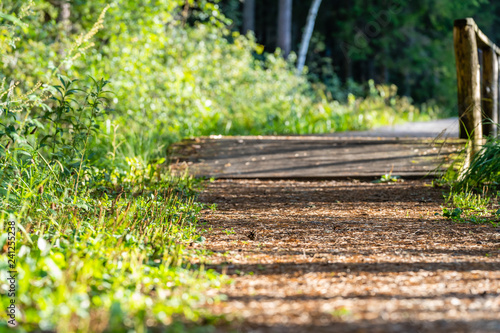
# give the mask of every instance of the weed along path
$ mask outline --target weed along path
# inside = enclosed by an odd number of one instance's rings
[[[214,253],[209,257],[210,267],[230,275],[234,283],[223,288],[227,301],[211,306],[214,312],[227,315],[231,322],[229,326],[219,327],[220,331],[265,332],[500,332],[500,232],[490,226],[453,223],[435,214],[441,213],[442,189],[431,187],[429,182],[423,180],[376,184],[370,182],[348,181],[238,180],[226,179],[213,182],[202,195],[201,199],[208,204],[217,204],[217,211],[204,211],[204,219],[210,229],[202,246]]]

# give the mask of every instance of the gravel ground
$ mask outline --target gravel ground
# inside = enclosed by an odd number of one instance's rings
[[[230,276],[235,282],[222,289],[228,301],[210,306],[215,313],[225,314],[232,322],[229,326],[219,327],[217,331],[259,332],[500,332],[500,231],[488,225],[457,224],[441,217],[442,190],[422,181],[410,181],[387,184],[325,181],[317,182],[241,180],[217,180],[200,197],[204,202],[219,205],[216,211],[205,211],[203,218],[212,229],[206,236],[205,248],[213,251],[209,266]]]

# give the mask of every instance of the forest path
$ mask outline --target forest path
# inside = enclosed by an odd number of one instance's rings
[[[217,211],[206,210],[203,215],[204,228],[211,228],[203,247],[214,252],[209,258],[210,267],[227,274],[234,280],[234,284],[223,287],[222,292],[228,296],[228,300],[210,307],[215,313],[227,315],[233,324],[217,329],[224,332],[500,332],[500,231],[488,225],[455,224],[441,217],[442,191],[421,180],[382,184],[354,181],[348,181],[238,180],[227,179],[214,181],[200,197],[203,202],[217,205]]]
[[[410,137],[417,138],[434,138],[438,137],[451,139],[459,137],[459,121],[457,117],[451,117],[453,118],[437,119],[429,121],[410,122],[388,126],[384,126],[364,131],[357,131],[343,132],[328,134],[328,136],[343,136],[366,137],[393,137],[406,138]]]

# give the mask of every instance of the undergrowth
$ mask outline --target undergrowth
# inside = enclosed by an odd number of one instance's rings
[[[466,222],[479,224],[484,223],[490,224],[496,227],[500,226],[500,208],[498,198],[499,194],[500,174],[500,140],[495,138],[489,138],[478,153],[473,158],[469,165],[460,172],[452,172],[453,178],[447,180],[450,185],[450,191],[445,200],[446,205],[443,209],[443,216],[462,223]]]
[[[129,330],[142,331],[148,326],[168,326],[176,320],[194,322],[206,321],[210,316],[199,309],[200,305],[215,299],[206,295],[207,289],[220,287],[221,276],[189,263],[203,254],[185,250],[187,245],[201,240],[197,220],[203,205],[194,200],[200,183],[188,177],[172,178],[162,159],[146,165],[125,157],[128,167],[121,169],[116,164],[113,168],[102,162],[107,152],[100,151],[94,140],[99,127],[97,119],[105,115],[106,80],[94,80],[89,88],[75,88],[75,82],[60,77],[60,84],[47,89],[50,99],[35,106],[28,103],[16,103],[17,112],[11,112],[12,105],[5,101],[0,136],[0,156],[2,163],[0,170],[0,245],[3,249],[1,256],[0,273],[2,284],[2,306],[5,310],[12,298],[4,297],[10,289],[6,282],[12,270],[16,271],[15,303],[21,331],[44,330],[63,332],[86,331],[98,332],[111,328],[115,331]],[[2,312],[0,318],[8,322],[7,312]],[[33,108],[38,109],[38,115],[32,118]]]
[[[203,182],[184,176],[172,177],[164,158],[141,160],[116,149],[119,144],[102,133],[102,126],[109,121],[109,100],[114,94],[107,89],[109,82],[103,79],[72,80],[56,73],[46,83],[35,84],[29,91],[19,93],[18,82],[3,83],[0,92],[0,304],[0,331],[15,326],[18,332],[42,331],[47,332],[144,332],[150,327],[177,332],[186,332],[194,325],[205,327],[218,318],[203,310],[203,305],[216,301],[218,296],[209,294],[224,282],[224,277],[203,267],[203,263],[204,251],[188,250],[191,244],[203,241],[203,228],[197,220],[203,205],[195,200]],[[15,29],[7,29],[12,41],[16,42]],[[22,24],[18,15],[12,19],[15,24]],[[81,36],[91,38],[92,34]]]

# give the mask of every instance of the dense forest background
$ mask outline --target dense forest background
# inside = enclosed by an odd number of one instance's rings
[[[95,35],[93,45],[80,52],[86,56],[66,59],[78,34],[91,28],[107,1],[98,0],[88,1],[43,0],[34,2],[31,15],[27,17],[15,50],[6,43],[2,63],[2,76],[9,78],[15,76],[28,90],[47,73],[46,69],[59,67],[62,59],[67,60],[61,68],[68,77],[97,76],[105,72],[120,88],[132,85],[124,79],[135,73],[145,79],[131,96],[140,94],[145,88],[152,92],[164,86],[159,75],[179,77],[179,55],[185,54],[190,59],[193,49],[199,46],[206,47],[205,58],[219,59],[215,49],[226,43],[233,50],[243,47],[252,53],[254,60],[246,58],[237,67],[240,71],[249,71],[244,66],[255,66],[257,59],[264,68],[271,65],[265,63],[280,45],[280,38],[290,39],[280,54],[288,57],[290,66],[294,65],[312,0],[223,0],[219,1],[193,0],[180,1],[150,0],[139,3],[122,0],[111,1],[104,28]],[[328,97],[345,103],[350,95],[365,97],[370,93],[369,80],[374,80],[375,84],[397,85],[399,95],[410,97],[412,102],[439,107],[438,115],[454,115],[456,102],[455,69],[453,46],[453,21],[458,18],[474,17],[483,31],[495,41],[500,39],[500,33],[494,27],[499,24],[500,4],[490,0],[437,1],[425,0],[412,1],[396,0],[324,0],[320,6],[307,56],[307,78],[314,88],[324,91]],[[154,109],[165,103],[171,104],[176,98],[154,103],[120,104],[132,113],[149,105]],[[195,68],[205,67],[204,72],[184,71],[183,83],[190,82],[190,73],[196,79],[213,69],[208,60],[203,66],[199,63]],[[3,1],[1,7],[3,13],[16,13],[25,1]],[[291,15],[290,26],[278,37],[280,11]],[[168,96],[187,93],[177,87],[166,92]],[[134,101],[164,94],[157,91],[145,97],[135,96]],[[246,34],[249,30],[254,39],[243,39],[233,33]],[[227,80],[226,73],[220,72],[219,81]],[[227,99],[226,92],[221,92],[219,100]],[[196,84],[191,90],[199,89],[200,84]],[[175,73],[167,73],[175,67]]]
[[[467,0],[461,1],[439,0],[419,0],[415,1],[397,0],[324,0],[321,4],[307,58],[310,80],[324,84],[335,97],[343,98],[339,91],[340,86],[355,88],[352,83],[362,83],[372,79],[377,83],[398,85],[400,93],[413,98],[415,102],[422,103],[432,100],[447,108],[453,108],[455,101],[455,66],[453,48],[453,21],[459,18],[474,17],[482,30],[494,41],[499,41],[500,31],[494,28],[500,24],[500,3],[487,0]],[[278,44],[277,21],[281,1],[247,0],[225,0],[220,3],[223,13],[232,20],[232,29],[243,32],[245,27],[244,6],[253,6],[255,22],[245,24],[252,26],[258,43],[264,44],[266,51],[272,52]],[[291,44],[293,52],[298,50],[312,0],[289,0],[292,13]]]

